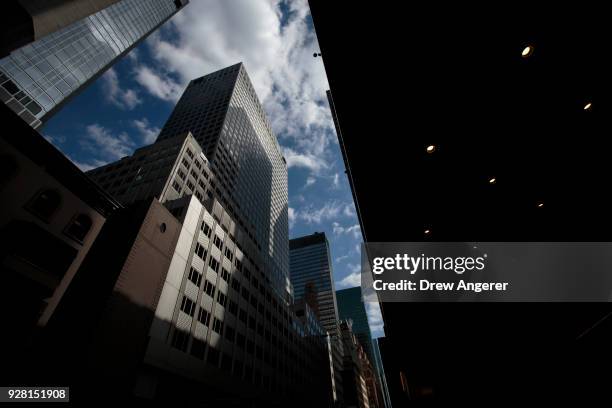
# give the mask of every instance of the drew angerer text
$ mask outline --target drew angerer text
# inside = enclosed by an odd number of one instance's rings
[[[374,280],[373,285],[374,289],[378,291],[470,291],[478,293],[485,291],[506,291],[508,284],[507,282],[468,282],[461,280],[458,282],[431,282],[425,279],[417,281],[406,280],[405,279],[398,282],[384,282],[381,280]]]

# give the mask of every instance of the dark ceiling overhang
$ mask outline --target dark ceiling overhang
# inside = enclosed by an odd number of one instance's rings
[[[359,4],[346,2],[309,0],[320,49],[330,85],[345,163],[367,241],[611,241],[612,197],[609,191],[611,118],[610,111],[612,29],[605,6],[589,2],[537,5],[532,2],[491,2],[486,6],[424,2]],[[586,379],[596,388],[591,365],[574,371],[571,364],[586,352],[594,365],[611,359],[602,339],[610,339],[610,324],[600,320],[612,310],[611,304],[383,304],[387,349],[393,351],[395,369],[404,371],[411,382],[434,387],[434,395],[452,396],[462,394],[475,396],[486,383],[489,389],[560,390],[569,383],[585,385]],[[460,357],[476,353],[498,357],[484,360]],[[526,382],[505,381],[522,373]],[[549,388],[537,381],[542,377],[552,380]],[[530,56],[521,55],[526,46],[532,47]],[[426,149],[431,144],[437,148],[430,154]],[[555,364],[555,356],[568,364]]]

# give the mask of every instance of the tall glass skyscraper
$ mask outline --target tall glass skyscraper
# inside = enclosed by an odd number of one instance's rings
[[[289,277],[288,195],[287,167],[270,125],[242,63],[239,63],[191,81],[161,131],[155,143],[139,150],[133,156],[90,172],[90,176],[125,204],[154,196],[176,198],[174,194],[166,195],[170,186],[166,182],[169,178],[180,147],[188,133],[193,136],[212,171],[212,175],[193,176],[186,167],[177,182],[187,184],[178,188],[179,196],[191,193],[201,199],[214,195],[230,212],[264,259],[266,276],[274,290],[289,303],[293,294]],[[129,181],[113,179],[121,171]],[[168,155],[162,165],[159,158],[161,154]],[[202,168],[194,168],[194,174],[203,172]]]
[[[332,338],[332,361],[334,380],[334,385],[339,401],[343,401],[342,369],[343,371],[343,350],[335,288],[333,277],[331,258],[327,238],[323,232],[317,232],[313,234],[293,239],[289,241],[290,251],[290,272],[295,298],[309,300],[314,303],[313,307],[317,313],[320,323]]]
[[[339,317],[328,242],[325,234],[321,232],[290,240],[290,273],[296,299],[303,298],[309,286],[316,293],[317,307],[321,324],[328,332],[333,333],[337,330]]]
[[[163,141],[176,135],[189,131],[198,142],[210,161],[212,169],[221,183],[231,209],[242,215],[247,225],[243,226],[253,235],[270,268],[270,278],[280,293],[291,293],[289,277],[288,218],[288,190],[287,167],[276,138],[242,62],[234,65],[191,81],[160,133],[157,142]]]
[[[186,4],[189,0],[122,0],[64,27],[11,52],[8,56],[0,60],[0,96],[2,101],[33,127],[37,128],[65,103],[69,98],[104,72],[119,58],[127,53],[140,41],[157,28]]]

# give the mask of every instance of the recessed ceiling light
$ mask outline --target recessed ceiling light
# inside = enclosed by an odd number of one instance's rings
[[[541,208],[545,205],[544,204],[543,202],[539,202],[537,206],[539,207],[537,208]]]
[[[427,153],[432,153],[436,150],[436,146],[434,145],[428,145],[426,149]]]
[[[522,50],[521,55],[524,58],[526,58],[533,54],[533,46],[529,46],[531,45],[527,46]]]
[[[431,231],[429,229],[425,229],[424,234],[426,235],[430,234]]]
[[[491,184],[495,184],[496,183],[496,179],[497,178],[493,177],[489,179],[489,183]]]
[[[590,110],[592,106],[592,103],[590,102],[586,104],[583,109],[586,110]]]

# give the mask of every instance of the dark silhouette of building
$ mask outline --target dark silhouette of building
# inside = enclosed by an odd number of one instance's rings
[[[54,314],[67,289],[78,274],[82,263],[108,218],[120,207],[119,203],[92,182],[58,150],[5,106],[0,106],[1,120],[7,131],[0,133],[0,195],[0,265],[2,281],[0,299],[1,320],[6,326],[6,333],[2,341],[3,380],[7,383],[14,383],[20,371],[27,367],[29,349],[36,341],[39,331],[43,329]]]
[[[312,15],[331,90],[330,95],[338,135],[365,242],[409,242],[610,241],[612,233],[609,211],[612,201],[607,189],[610,151],[601,143],[609,125],[610,61],[604,53],[611,31],[604,5],[589,2],[572,5],[537,5],[532,2],[495,3],[488,6],[457,4],[441,7],[424,1],[396,11],[388,7],[347,8],[332,2],[310,0]],[[461,404],[559,403],[580,405],[609,400],[612,327],[610,303],[387,303],[381,304],[386,336],[378,341],[393,407]],[[387,49],[399,49],[409,43],[405,69],[397,77],[380,59]],[[383,21],[367,33],[371,43],[383,46],[363,47],[363,21]],[[355,86],[364,78],[376,78],[376,86]],[[592,277],[585,269],[584,280]]]

